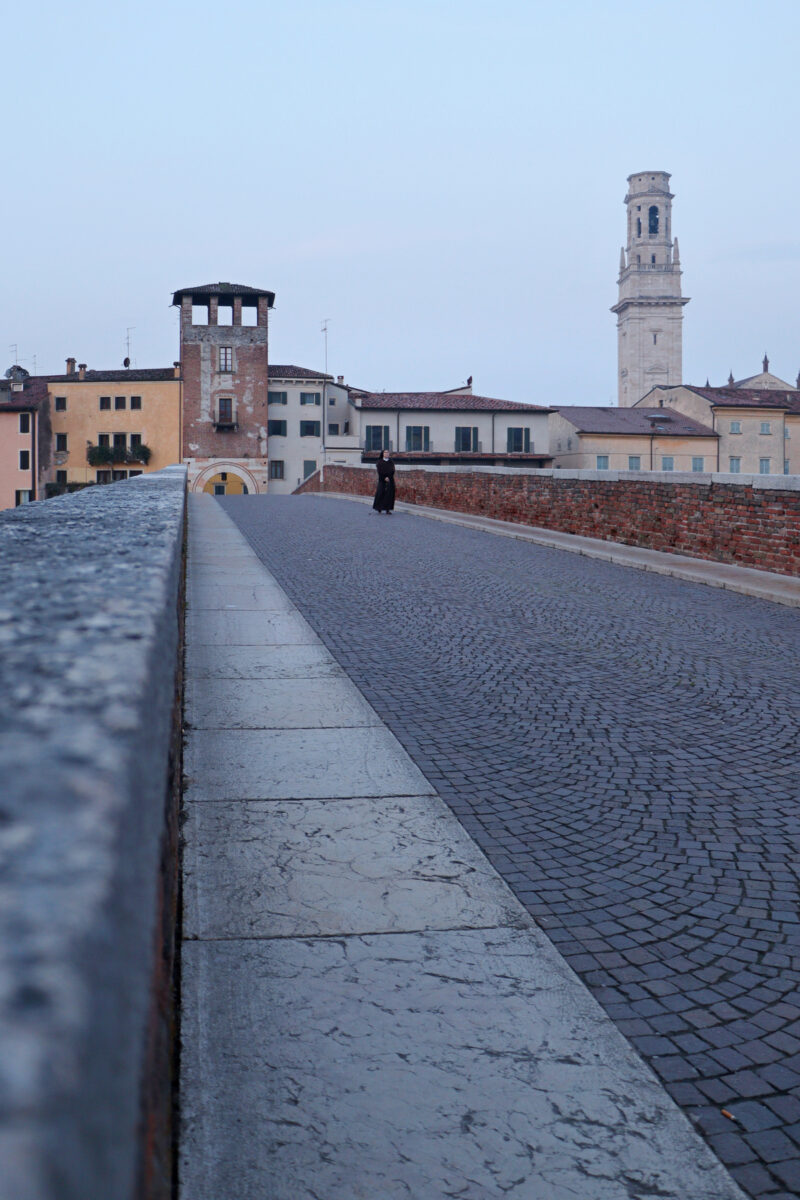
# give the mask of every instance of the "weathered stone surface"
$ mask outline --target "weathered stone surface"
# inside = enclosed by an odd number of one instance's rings
[[[130,1196],[135,1175],[142,1067],[154,948],[154,921],[178,639],[177,615],[185,488],[185,471],[175,468],[0,514],[0,1072],[0,1144],[4,1147],[2,1197],[71,1200],[101,1200]]]

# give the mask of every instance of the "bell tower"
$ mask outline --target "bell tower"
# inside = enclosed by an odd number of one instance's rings
[[[676,385],[682,383],[682,307],[690,301],[681,295],[681,271],[677,238],[672,237],[672,194],[669,189],[670,174],[653,170],[628,176],[628,192],[625,198],[627,214],[627,243],[620,256],[619,299],[611,311],[617,314],[618,344],[618,404],[622,407],[631,407],[655,385]]]

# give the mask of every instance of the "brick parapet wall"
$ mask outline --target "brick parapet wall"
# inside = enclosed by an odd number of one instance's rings
[[[795,477],[703,476],[677,475],[667,481],[662,473],[629,473],[578,471],[398,467],[396,476],[398,500],[653,549],[795,576],[800,575],[800,480]],[[375,484],[375,467],[325,466],[323,482],[318,471],[296,491],[372,495]]]

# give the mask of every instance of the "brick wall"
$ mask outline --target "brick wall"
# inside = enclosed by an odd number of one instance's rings
[[[396,480],[399,500],[696,557],[746,566],[787,575],[800,575],[800,487],[795,477],[787,477],[785,486],[755,482],[751,477],[734,483],[730,477],[704,477],[696,482],[684,479],[667,482],[662,475],[648,474],[639,479],[621,478],[611,471],[605,479],[594,473],[472,471],[461,468],[451,471],[431,469],[398,469]],[[317,472],[296,491],[320,491],[372,495],[374,488],[374,468],[325,466],[323,486]]]

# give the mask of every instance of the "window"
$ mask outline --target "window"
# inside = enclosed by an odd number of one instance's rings
[[[30,433],[30,413],[19,413],[19,432],[22,434],[26,434]]]
[[[662,471],[674,471],[674,460],[673,456],[662,456],[662,468],[661,466]]]
[[[287,405],[288,395],[286,391],[268,391],[268,404],[276,404]]]
[[[304,460],[303,465],[303,478],[306,479],[316,471],[317,467],[316,460]]]
[[[740,457],[729,457],[729,473],[740,473],[740,467],[741,461]]]
[[[658,334],[657,333],[653,333],[653,344],[656,345],[657,343],[657,338]]]
[[[116,451],[120,449],[125,450],[127,447],[127,435],[124,433],[113,433],[113,447]]]
[[[142,475],[143,471],[139,469],[135,469],[128,472],[128,477],[133,478]]]
[[[651,256],[651,264],[655,264],[656,262],[656,257],[653,253]]]
[[[730,434],[741,434],[741,421],[737,420],[733,420],[730,424]]]
[[[287,420],[269,419],[268,422],[268,436],[280,436],[285,437],[287,434]]]
[[[339,435],[340,428],[338,423],[328,423],[328,435]]]
[[[330,407],[336,406],[336,399],[334,396],[330,396],[328,402]]]
[[[788,427],[784,425],[784,438],[787,439],[790,437],[790,432]]]
[[[771,435],[771,425],[769,421],[762,421],[760,424],[760,435]]]
[[[365,451],[379,451],[385,448],[390,450],[389,426],[373,425],[367,425],[365,428]]]
[[[641,237],[642,233],[642,225],[641,218],[637,218],[636,223],[636,232],[638,237]]]
[[[106,469],[107,470],[98,470],[96,473],[96,480],[98,484],[107,484],[111,482],[111,471]]]
[[[59,485],[67,485],[67,471],[63,469],[56,470],[56,483]]]
[[[430,450],[430,428],[427,426],[407,426],[405,432],[405,448],[407,452],[426,452]]]
[[[126,398],[123,396],[116,396],[114,399],[114,407],[117,411],[126,409]]]
[[[130,445],[131,449],[141,446],[142,435],[138,433],[130,433]]]
[[[112,481],[114,482],[121,481],[127,479],[127,470],[112,470]]]
[[[648,232],[650,236],[658,235],[659,229],[659,211],[656,205],[649,206],[648,215]]]
[[[56,433],[56,452],[67,452],[68,448],[68,435],[65,433]]]
[[[222,346],[219,351],[219,371],[226,373],[232,372],[233,368],[232,347]]]
[[[233,416],[233,401],[232,397],[219,397],[217,402],[218,410],[218,419],[217,423],[220,425],[231,425],[234,423]]]
[[[31,490],[27,489],[15,490],[15,505],[20,506],[21,504],[30,503],[32,499],[32,495]]]
[[[300,421],[300,437],[320,437],[320,433],[321,423],[318,421]]]
[[[19,470],[30,470],[30,451],[26,450],[21,450],[19,453]]]
[[[784,459],[784,474],[787,475],[790,473],[790,464],[788,459]]]
[[[321,403],[321,394],[318,392],[300,392],[300,401],[301,405],[315,405],[319,406]]]
[[[285,465],[283,460],[273,460],[269,462],[269,479],[282,480],[285,478]]]
[[[507,431],[507,453],[513,453],[530,452],[531,448],[530,433],[530,428],[514,427],[510,427]]]
[[[477,452],[478,448],[478,431],[477,427],[455,427],[455,450],[458,452]]]
[[[54,403],[56,412],[62,412],[66,411],[67,405],[67,401],[66,397],[55,397]]]
[[[98,446],[109,447],[110,445],[110,435],[106,433],[99,433],[98,436]]]
[[[641,458],[637,455],[628,455],[628,471],[639,471],[641,468]]]
[[[759,459],[759,474],[771,474],[770,462],[771,462],[770,458],[763,458],[763,457]]]
[[[349,420],[346,420],[343,425],[343,434],[348,436],[350,429],[350,424]]]
[[[111,406],[111,396],[99,396],[99,409],[103,411],[106,410],[110,410]]]
[[[704,472],[704,458],[701,456],[694,456],[692,459],[692,472]]]
[[[130,410],[141,410],[142,406],[142,400],[141,396],[131,396],[130,401]]]
[[[214,483],[214,495],[225,495],[226,491],[225,483]]]
[[[596,455],[596,470],[607,470],[609,467],[609,459],[608,455]]]

